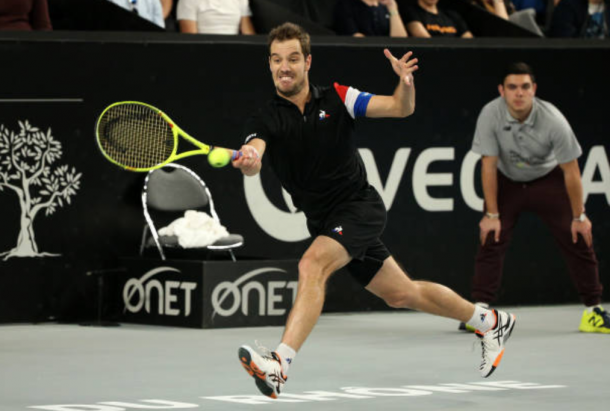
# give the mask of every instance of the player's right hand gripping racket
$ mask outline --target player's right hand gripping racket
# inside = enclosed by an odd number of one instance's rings
[[[112,104],[105,109],[98,119],[96,126],[96,136],[99,147],[106,158],[113,163],[129,171],[145,172],[162,167],[170,162],[194,155],[207,155],[214,147],[203,143],[189,135],[181,129],[162,111],[150,105],[141,102],[125,101]],[[198,147],[198,149],[177,153],[179,136]],[[229,152],[231,161],[241,157],[240,151],[225,149]]]

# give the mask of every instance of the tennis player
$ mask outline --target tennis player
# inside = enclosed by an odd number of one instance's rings
[[[264,395],[275,398],[280,394],[286,381],[289,369],[297,353],[317,322],[323,308],[326,282],[334,272],[344,267],[364,287],[393,307],[408,308],[463,321],[475,328],[482,345],[481,375],[486,378],[494,371],[503,355],[505,343],[516,324],[514,315],[473,305],[445,286],[428,282],[411,280],[399,266],[380,239],[386,222],[386,210],[380,195],[368,182],[364,166],[354,141],[354,119],[361,117],[408,117],[415,109],[414,72],[419,68],[410,51],[398,59],[386,49],[384,53],[400,82],[391,96],[372,95],[337,83],[329,87],[310,85],[308,75],[312,62],[309,35],[299,26],[287,22],[269,33],[269,66],[277,94],[247,121],[245,145],[241,148],[244,155],[232,164],[248,177],[260,171],[262,157],[267,154],[271,165],[286,190],[291,194],[294,205],[304,212],[313,241],[299,262],[299,282],[296,299],[289,315],[281,341],[275,351],[260,354],[248,346],[241,346],[238,353],[241,363]]]

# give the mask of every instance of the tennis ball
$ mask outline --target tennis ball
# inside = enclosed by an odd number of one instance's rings
[[[208,161],[210,165],[217,168],[226,166],[230,160],[230,155],[228,150],[221,148],[215,148],[209,153],[208,157]]]

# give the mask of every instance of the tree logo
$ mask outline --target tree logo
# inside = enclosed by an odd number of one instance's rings
[[[20,219],[20,230],[15,247],[8,251],[0,253],[0,257],[5,261],[12,257],[34,257],[57,256],[61,255],[39,251],[35,240],[34,221],[37,215],[44,210],[45,216],[49,216],[65,204],[70,204],[71,198],[80,187],[81,173],[77,173],[73,166],[70,170],[68,165],[51,166],[62,156],[62,147],[60,142],[54,139],[50,128],[45,132],[36,127],[31,126],[27,120],[23,122],[19,121],[20,131],[16,133],[7,129],[4,125],[0,124],[0,195],[4,192],[11,190],[17,195],[21,208]]]

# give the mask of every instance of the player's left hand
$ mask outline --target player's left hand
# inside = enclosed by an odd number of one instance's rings
[[[388,49],[384,49],[384,53],[386,57],[390,62],[394,71],[408,87],[413,84],[413,73],[419,68],[417,64],[419,59],[415,58],[411,59],[413,52],[408,52],[402,56],[402,58],[398,59],[392,55],[392,54]]]
[[[592,225],[589,219],[585,217],[585,221],[572,221],[571,227],[571,231],[573,243],[576,243],[578,240],[578,234],[580,234],[583,238],[588,247],[592,247]]]

